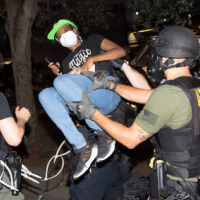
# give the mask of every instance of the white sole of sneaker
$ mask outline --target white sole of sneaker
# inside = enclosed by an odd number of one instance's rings
[[[93,145],[92,150],[91,156],[89,160],[88,160],[86,164],[85,162],[85,167],[84,168],[80,173],[76,174],[74,174],[73,178],[76,179],[77,179],[85,173],[89,168],[94,160],[97,156],[98,152],[98,148],[97,145]]]
[[[115,145],[116,141],[113,140],[112,144],[111,142],[111,149],[109,153],[109,155],[108,153],[105,157],[97,159],[97,162],[101,162],[105,160],[109,157],[111,156],[115,149]]]

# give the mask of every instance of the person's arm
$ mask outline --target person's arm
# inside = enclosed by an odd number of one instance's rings
[[[78,68],[76,68],[71,70],[67,73],[70,74],[80,74],[80,71],[77,72]]]
[[[96,123],[100,125],[102,129],[104,129],[108,134],[128,148],[131,149],[135,148],[136,146],[147,139],[153,135],[148,133],[142,129],[134,122],[130,128],[129,126],[129,128],[117,122],[113,121],[107,117],[103,115],[100,111],[96,111],[94,115],[93,114],[93,119]]]
[[[81,73],[89,78],[93,81],[93,85],[88,88],[87,91],[89,93],[97,89],[107,89],[113,91],[117,93],[124,98],[130,101],[132,101],[138,103],[145,104],[153,91],[153,89],[143,89],[125,85],[121,84],[119,84],[115,81],[108,80],[102,73],[96,72],[92,72],[86,71],[88,72],[83,72]]]
[[[115,92],[119,94],[122,97],[130,101],[138,103],[145,104],[149,98],[153,91],[153,89],[143,89],[134,87],[121,84],[117,84],[117,86],[115,90]],[[111,83],[110,89],[112,89],[114,87],[114,83],[112,80]]]
[[[115,43],[105,38],[102,42],[101,45],[101,49],[105,51],[104,53],[89,57],[87,60],[79,69],[80,72],[89,71],[91,67],[92,67],[95,62],[104,61],[106,61],[118,59],[124,57],[126,54],[125,50],[121,47]]]
[[[17,146],[21,143],[24,133],[25,128],[25,124],[28,120],[30,117],[30,113],[28,109],[24,108],[19,109],[19,105],[18,107],[16,107],[15,111],[17,119],[17,121],[16,123],[13,117],[10,117],[3,119],[0,120],[0,130],[4,138],[9,145],[13,146]]]
[[[80,74],[81,72],[82,71],[78,70],[80,68],[74,68],[76,69],[72,69],[68,74]],[[95,72],[95,65],[93,65],[90,69],[89,71]]]
[[[122,66],[121,70],[123,71],[128,79],[132,85],[133,86],[137,88],[146,89],[151,89],[151,88],[148,82],[144,76],[139,72],[133,68],[129,65],[125,63]]]
[[[88,99],[86,91],[83,91],[82,96],[82,101],[80,102],[66,102],[66,104],[70,110],[76,114],[80,120],[85,119],[91,119],[94,121],[103,129],[116,140],[118,141],[127,147],[131,149],[133,148],[148,138],[153,134],[149,134],[138,126],[135,122],[129,128],[117,122],[113,121],[107,117],[102,114]]]
[[[69,109],[77,115],[79,119],[90,119],[94,121],[103,129],[110,135],[124,145],[129,148],[133,148],[151,136],[156,133],[163,127],[170,124],[170,128],[179,128],[184,126],[188,121],[188,116],[191,116],[190,111],[185,117],[185,121],[179,120],[173,120],[176,116],[174,110],[178,111],[177,115],[181,117],[181,113],[188,113],[184,111],[190,108],[189,100],[183,91],[179,88],[174,86],[168,86],[164,85],[157,88],[151,96],[142,111],[139,113],[131,127],[127,127],[110,119],[102,114],[89,100],[86,91],[83,91],[82,96],[82,102],[66,102]],[[177,125],[177,121],[182,122]],[[179,106],[181,101],[182,107]],[[182,109],[185,108],[185,110]]]
[[[105,38],[102,42],[101,45],[101,49],[105,51],[104,53],[97,55],[92,57],[93,62],[104,61],[115,60],[126,56],[126,53],[124,49],[115,43]]]

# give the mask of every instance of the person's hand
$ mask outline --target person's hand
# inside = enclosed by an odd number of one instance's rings
[[[69,110],[71,110],[74,114],[78,115],[77,116],[80,120],[85,119],[92,119],[94,114],[98,109],[90,102],[87,96],[86,91],[83,91],[82,94],[82,101],[80,102],[66,102],[67,107],[68,105]]]
[[[57,64],[50,63],[49,62],[48,67],[51,68],[52,72],[56,75],[58,76],[62,74],[62,73],[63,72],[59,73],[60,69],[59,66],[60,68],[60,63],[58,62],[55,63]]]
[[[20,119],[26,122],[28,121],[31,115],[28,109],[24,107],[23,107],[20,109],[18,105],[15,109],[15,112],[17,119]]]
[[[89,93],[97,89],[110,89],[111,83],[111,81],[106,78],[105,77],[102,73],[98,72],[94,72],[88,71],[86,72],[81,72],[81,74],[86,76],[92,80],[94,82],[93,85],[88,88],[87,91]]]
[[[92,57],[89,57],[84,64],[80,67],[78,69],[76,73],[84,72],[89,71],[90,71],[91,67],[95,65],[94,64]]]
[[[68,74],[78,74],[82,73],[80,69],[79,71],[79,68],[74,68],[76,69],[72,69]],[[94,65],[90,68],[90,72],[91,71],[95,72],[95,65],[93,64]]]

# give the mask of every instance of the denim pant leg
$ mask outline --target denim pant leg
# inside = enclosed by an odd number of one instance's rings
[[[77,129],[70,117],[68,108],[66,106],[64,99],[59,95],[55,89],[56,88],[47,88],[43,90],[42,90],[39,95],[39,100],[41,104],[45,110],[48,115],[57,126],[63,133],[69,142],[73,145],[78,149],[83,148],[86,144],[86,142],[82,134]]]
[[[82,99],[82,93],[83,91],[88,89],[93,83],[89,78],[83,75],[79,74],[63,74],[65,75],[58,76],[54,81],[54,86],[57,91],[62,97],[66,102],[81,101]],[[109,90],[103,89],[99,89],[89,93],[87,93],[87,95],[92,104],[98,108],[104,115],[106,115],[110,113],[116,109],[120,102],[120,96],[116,93]],[[101,130],[101,129],[93,120],[87,119],[85,120],[89,127],[95,130]],[[107,78],[112,79],[112,76]]]
[[[90,93],[87,93],[89,99],[95,107],[99,108],[99,110],[102,114],[107,115],[111,113],[116,109],[119,104],[121,100],[121,97],[116,93],[106,89],[98,89]],[[87,119],[85,120],[89,127],[93,128],[95,130],[103,130],[92,120]],[[115,80],[115,78],[110,76],[105,76],[110,80]]]

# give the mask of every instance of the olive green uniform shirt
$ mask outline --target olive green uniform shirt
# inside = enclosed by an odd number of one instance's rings
[[[184,126],[186,124],[191,121],[192,117],[192,109],[189,100],[184,92],[179,87],[170,85],[162,85],[155,89],[151,95],[149,99],[143,109],[138,115],[135,120],[136,124],[141,128],[148,133],[153,134],[157,133],[163,126],[168,126],[172,128],[173,129],[177,129]]]
[[[139,113],[135,120],[136,124],[141,128],[148,133],[152,134],[152,135],[156,133],[164,126],[168,126],[172,128],[173,129],[177,129],[182,127],[192,120],[192,109],[188,98],[184,92],[179,87],[170,85],[162,85],[164,86],[160,86],[154,90],[145,106],[144,106],[143,110]],[[168,175],[169,179],[179,180],[183,181],[182,180],[182,179]],[[197,181],[196,179],[192,178],[186,180],[190,181]]]

